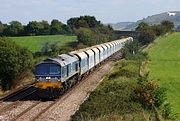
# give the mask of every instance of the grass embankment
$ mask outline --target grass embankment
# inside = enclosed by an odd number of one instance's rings
[[[77,37],[75,36],[58,35],[57,35],[50,35],[46,36],[32,36],[16,37],[9,37],[19,45],[23,47],[28,48],[31,52],[35,52],[40,51],[44,43],[51,42],[60,42],[58,43],[62,44],[62,46],[68,43],[75,42],[77,41]]]
[[[167,88],[167,98],[168,102],[172,105],[173,111],[174,113],[178,113],[179,118],[180,116],[180,33],[174,33],[167,36],[164,36],[157,39],[148,51],[150,58],[149,68],[150,70],[150,78],[153,79],[158,82],[159,85],[163,87]]]
[[[73,121],[103,121],[124,120],[146,120],[147,112],[143,110],[142,106],[138,103],[134,101],[132,101],[131,96],[134,90],[134,89],[137,85],[137,79],[139,75],[139,67],[142,64],[136,61],[119,61],[121,62],[117,62],[112,72],[108,75],[105,78],[97,88],[94,92],[91,93],[89,98],[80,106],[80,108],[75,114],[72,118]]]

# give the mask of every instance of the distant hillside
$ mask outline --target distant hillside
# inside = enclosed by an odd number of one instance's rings
[[[125,29],[128,25],[131,25],[135,23],[136,22],[119,22],[117,23],[109,23],[109,26],[110,24],[113,28],[113,29],[117,30],[121,30]]]
[[[166,20],[172,21],[174,24],[176,29],[179,25],[180,27],[180,11],[172,11],[170,12],[166,12],[150,16],[147,16],[149,17],[143,19],[131,24],[126,25],[123,29],[119,28],[117,27],[119,26],[113,27],[115,30],[133,30],[137,27],[140,22],[145,22],[151,24],[159,24],[161,21]]]

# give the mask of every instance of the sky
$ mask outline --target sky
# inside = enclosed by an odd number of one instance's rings
[[[148,16],[164,12],[171,11],[180,11],[180,0],[0,0],[0,20],[4,23],[8,23],[13,20],[17,20],[24,24],[26,24],[30,21],[34,21],[35,20],[37,21],[46,20],[50,22],[53,19],[57,19],[65,23],[68,19],[72,17],[76,17],[84,15],[89,15],[94,16],[99,20],[104,23],[128,22],[134,22],[143,18],[145,18]]]

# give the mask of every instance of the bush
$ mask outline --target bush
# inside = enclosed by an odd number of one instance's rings
[[[148,58],[147,54],[148,55],[146,52],[142,52],[141,50],[141,46],[139,42],[135,41],[127,43],[126,43],[122,50],[123,56],[125,59],[130,60],[142,60],[140,61],[147,59]]]
[[[111,40],[112,38],[112,31],[107,25],[107,27],[102,25],[96,28],[82,28],[82,27],[76,30],[78,42],[81,43],[83,43],[85,45],[90,46],[102,43],[104,43]]]
[[[81,29],[77,30],[77,34],[78,32],[77,36],[78,42],[83,44],[86,45],[91,46],[96,44],[97,42],[96,41],[95,34],[91,29],[85,28],[79,28]]]
[[[153,105],[154,106],[159,107],[165,102],[166,98],[166,89],[158,86],[155,82],[147,80],[148,76],[144,77],[142,77],[140,76],[138,80],[138,84],[133,93],[132,92],[132,96],[133,100],[135,100],[139,102],[146,108],[147,108],[151,109]]]
[[[2,38],[1,36],[0,41],[0,66],[0,80],[2,80],[2,87],[4,90],[9,89],[16,84],[16,78],[21,75],[22,71],[23,73],[26,72],[27,70],[31,70],[33,66],[33,57],[31,53],[26,49],[22,48],[18,46],[13,42],[7,38]]]
[[[154,38],[155,40],[156,35],[154,31],[152,29],[148,28],[149,29],[145,29],[141,31],[140,32],[139,38],[138,38],[140,43],[143,45],[146,45],[152,42],[153,42]]]

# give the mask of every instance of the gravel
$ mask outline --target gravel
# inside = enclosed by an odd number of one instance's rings
[[[3,102],[1,103],[0,104],[0,110],[4,108],[4,107],[13,103],[14,102]]]
[[[29,107],[35,103],[32,101],[26,101],[24,102],[20,102],[23,104],[16,106],[12,107],[11,110],[6,111],[1,113],[0,118],[0,120],[6,121],[10,121],[15,117],[21,113]]]
[[[37,105],[23,115],[24,116],[19,117],[16,121],[29,121],[33,120],[33,118],[37,116],[41,111],[47,107],[52,103],[54,103],[52,101],[48,101],[46,102],[42,102]]]

